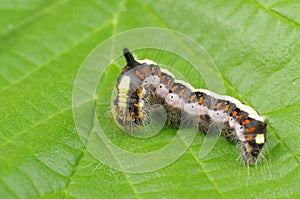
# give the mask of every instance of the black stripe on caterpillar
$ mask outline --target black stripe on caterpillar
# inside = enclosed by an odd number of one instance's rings
[[[135,60],[127,48],[123,52],[128,64],[123,68],[116,85],[118,94],[114,102],[116,115],[116,120],[120,127],[132,130],[137,127],[143,125],[144,119],[147,115],[147,109],[153,104],[161,104],[165,107],[168,117],[169,125],[174,128],[179,128],[182,115],[183,114],[196,125],[199,130],[206,133],[210,125],[217,125],[221,130],[221,135],[230,140],[236,140],[240,142],[242,147],[242,157],[246,164],[251,165],[255,164],[260,153],[266,141],[266,129],[267,125],[262,117],[254,110],[250,107],[245,105],[238,100],[229,96],[219,95],[211,91],[203,89],[195,89],[187,83],[179,80],[175,80],[173,74],[166,70],[160,69],[158,65],[150,60]]]

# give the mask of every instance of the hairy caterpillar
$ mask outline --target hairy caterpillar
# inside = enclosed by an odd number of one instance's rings
[[[192,125],[196,126],[202,132],[206,133],[211,126],[216,126],[221,129],[221,135],[230,140],[236,140],[241,143],[243,160],[249,165],[255,164],[258,156],[266,141],[266,129],[267,125],[262,117],[254,110],[250,107],[245,105],[235,98],[228,96],[219,95],[211,91],[203,89],[195,89],[186,82],[175,80],[174,76],[168,71],[160,68],[157,64],[149,60],[136,61],[127,48],[123,50],[124,57],[126,58],[127,64],[123,69],[117,81],[116,87],[118,92],[117,96],[114,101],[116,116],[116,120],[119,126],[127,128],[131,130],[142,125],[145,121],[149,107],[154,104],[160,104],[164,106],[167,112],[169,125],[174,128],[179,128],[183,114]]]

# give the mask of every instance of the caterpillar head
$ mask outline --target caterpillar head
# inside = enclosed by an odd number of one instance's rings
[[[132,69],[137,66],[138,66],[142,64],[136,61],[131,53],[128,48],[124,48],[123,50],[123,54],[126,60],[127,64],[122,70],[121,74],[122,74]]]
[[[243,159],[248,165],[252,165],[256,163],[258,157],[266,141],[266,128],[267,124],[264,122],[255,120],[248,118],[249,122],[246,126],[244,123],[243,127],[245,128],[245,132],[244,136],[245,138],[242,144],[243,155]]]

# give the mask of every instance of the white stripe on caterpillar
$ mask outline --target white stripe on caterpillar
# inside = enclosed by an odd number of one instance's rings
[[[125,108],[123,109],[127,108],[127,100],[128,96],[127,96],[130,86],[130,77],[128,76],[123,76],[118,86],[118,97],[119,101],[118,102],[118,106],[121,108]]]
[[[264,122],[264,118],[258,115],[258,114],[255,110],[248,106],[244,104],[235,98],[231,97],[232,96],[220,95],[215,93],[211,91],[204,89],[197,89],[193,91],[197,91],[202,92],[217,99],[220,99],[232,102],[233,103],[240,109],[248,113],[251,118]]]

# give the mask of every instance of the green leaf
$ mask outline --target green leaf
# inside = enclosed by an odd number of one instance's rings
[[[68,0],[54,1],[40,1],[34,0],[14,1],[2,0],[0,6],[0,165],[0,198],[154,198],[189,198],[193,197],[218,198],[272,198],[283,197],[296,198],[300,197],[299,141],[300,130],[298,122],[300,118],[300,62],[299,55],[300,21],[298,13],[300,6],[298,1],[269,1],[235,0],[228,2],[215,0],[163,1],[143,1],[139,0],[125,1],[72,1]],[[190,148],[177,161],[162,169],[152,172],[135,174],[118,171],[100,162],[92,156],[81,141],[76,131],[72,111],[72,96],[73,84],[81,64],[91,51],[101,42],[113,35],[133,28],[150,26],[169,28],[183,33],[191,37],[204,47],[215,62],[222,76],[227,94],[232,96],[251,106],[264,116],[268,123],[268,142],[262,153],[267,160],[261,160],[256,167],[247,168],[237,159],[240,154],[239,148],[223,139],[219,140],[216,146],[204,159],[198,159],[198,153],[204,138],[203,134],[199,133]],[[106,113],[110,105],[97,105],[97,111],[100,122],[107,123],[105,134],[118,146],[134,152],[149,152],[165,146],[176,134],[175,130],[165,128],[162,132],[149,139],[138,139],[121,133],[116,126],[112,117],[101,121],[101,113]],[[120,69],[124,64],[124,59],[120,60],[108,68],[98,87],[98,94],[109,100]],[[197,88],[201,83],[185,77]],[[142,52],[138,57],[156,60],[157,57],[145,57]],[[162,61],[167,61],[164,57],[158,57]]]

